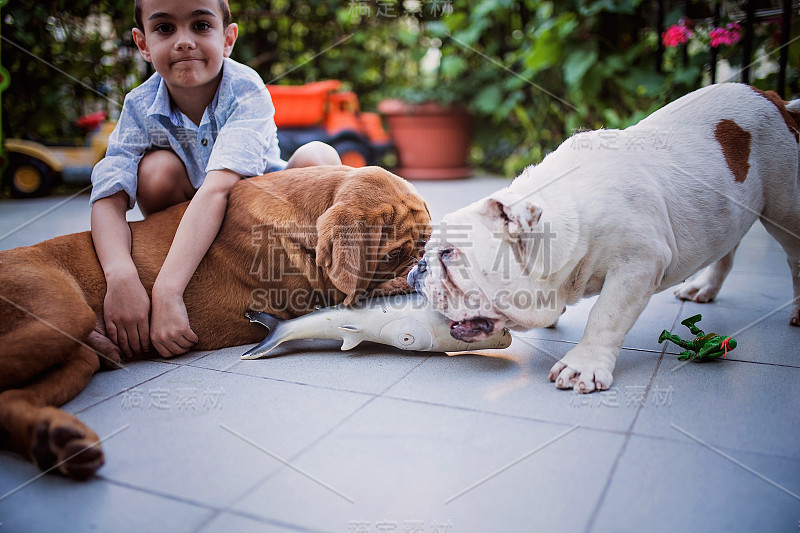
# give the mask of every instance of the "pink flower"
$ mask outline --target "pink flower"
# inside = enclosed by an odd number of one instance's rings
[[[709,32],[711,46],[715,48],[725,43],[727,37],[727,33],[725,29],[719,28],[714,28]]]
[[[669,27],[662,35],[662,41],[665,46],[670,47],[674,47],[686,43],[693,34],[691,30],[685,25],[685,21],[682,20],[680,23]]]
[[[715,48],[721,45],[735,45],[741,38],[741,28],[739,24],[735,22],[729,24],[724,28],[715,28],[709,32],[711,46]]]
[[[734,22],[733,23],[729,23],[726,27],[729,33],[730,44],[736,44],[741,38],[741,27],[738,23]]]

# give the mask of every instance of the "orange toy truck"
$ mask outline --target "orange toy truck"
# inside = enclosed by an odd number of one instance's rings
[[[350,91],[339,91],[342,83],[336,79],[293,86],[267,85],[276,110],[275,117],[282,158],[287,159],[301,145],[314,140],[326,142],[336,149],[345,165],[356,167],[378,164],[382,156],[393,148],[390,138],[382,125],[380,117],[377,113],[361,112],[356,94]]]

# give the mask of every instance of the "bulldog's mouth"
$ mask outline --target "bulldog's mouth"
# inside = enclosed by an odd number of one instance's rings
[[[453,338],[466,342],[476,342],[488,338],[493,334],[495,326],[495,320],[484,317],[477,317],[460,321],[452,321],[450,325],[450,333]]]

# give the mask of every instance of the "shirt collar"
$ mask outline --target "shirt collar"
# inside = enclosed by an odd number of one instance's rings
[[[166,82],[159,74],[159,81],[154,100],[147,112],[148,115],[162,115],[173,120],[178,119],[184,123],[192,123],[189,119],[183,120],[184,114],[178,109],[173,107]],[[210,122],[210,118],[215,112],[221,95],[224,91],[226,96],[232,92],[229,73],[230,69],[226,69],[225,64],[230,60],[226,57],[223,66],[223,72],[221,80],[211,104],[205,110],[200,126]]]
[[[166,117],[170,117],[172,112],[171,107],[171,101],[167,86],[163,78],[159,76],[159,82],[154,101],[149,108],[147,112],[148,115],[162,115]]]

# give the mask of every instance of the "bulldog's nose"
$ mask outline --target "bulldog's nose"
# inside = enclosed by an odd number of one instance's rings
[[[417,290],[419,289],[417,284],[422,278],[427,270],[427,264],[424,258],[415,265],[409,273],[407,277],[407,281],[410,286]]]

